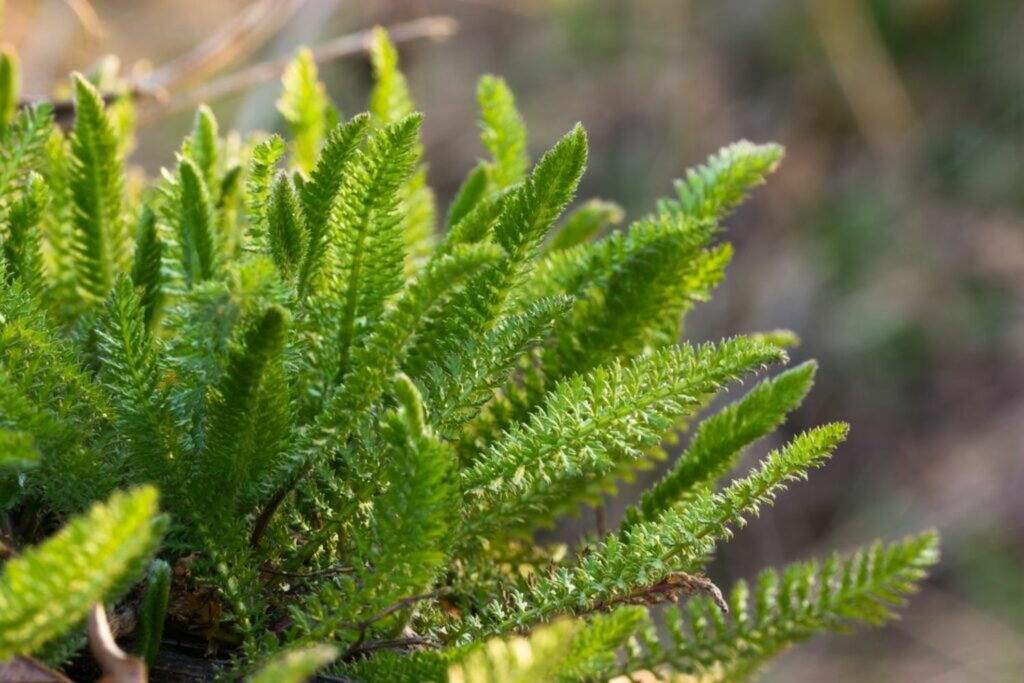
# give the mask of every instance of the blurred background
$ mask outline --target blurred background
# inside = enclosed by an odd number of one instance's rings
[[[1018,0],[424,0],[411,1],[279,0],[277,23],[237,65],[288,56],[301,44],[315,45],[369,27],[440,15],[456,18],[459,30],[445,42],[411,40],[400,45],[404,70],[425,118],[426,156],[442,208],[482,151],[475,135],[475,79],[485,71],[504,75],[517,93],[536,156],[577,120],[590,132],[592,155],[581,195],[615,200],[635,218],[671,191],[671,180],[721,146],[737,138],[782,142],[789,152],[782,168],[728,224],[736,256],[714,301],[690,313],[688,335],[694,341],[785,326],[804,338],[794,358],[819,358],[818,387],[777,439],[824,420],[847,419],[853,436],[828,467],[794,488],[723,550],[709,573],[720,586],[774,565],[936,525],[944,536],[944,561],[899,623],[855,638],[824,637],[783,657],[766,681],[1024,681],[1024,45],[1024,5]],[[124,71],[139,73],[181,55],[257,4],[238,0],[7,0],[0,37],[22,53],[25,94],[44,97],[62,86],[69,69],[87,70],[107,53],[119,55]],[[278,130],[276,81],[211,101],[223,128]],[[157,112],[141,130],[134,161],[151,172],[170,162],[192,114]],[[363,109],[369,83],[366,60],[358,54],[320,67],[331,97],[348,116]]]

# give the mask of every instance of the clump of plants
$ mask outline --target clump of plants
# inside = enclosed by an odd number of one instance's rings
[[[780,147],[743,142],[727,147],[675,184],[675,194],[624,229],[608,230],[622,212],[607,201],[572,204],[587,158],[587,134],[577,125],[532,165],[522,120],[504,81],[487,75],[478,85],[483,146],[487,151],[443,215],[434,207],[419,140],[421,124],[385,33],[379,31],[370,50],[376,79],[368,112],[344,120],[328,100],[309,52],[301,52],[286,72],[279,108],[292,137],[222,135],[210,109],[201,107],[173,165],[153,180],[124,165],[132,140],[132,105],[126,95],[106,103],[96,82],[73,76],[74,121],[67,132],[57,127],[47,104],[16,108],[16,63],[9,53],[2,64],[0,362],[0,661],[35,656],[55,667],[83,657],[85,615],[99,602],[120,619],[113,635],[150,666],[169,653],[206,653],[210,675],[277,681],[302,680],[319,669],[356,681],[581,681],[693,675],[702,680],[737,680],[754,673],[778,652],[817,633],[882,623],[938,557],[934,533],[767,572],[724,593],[702,571],[715,549],[789,484],[825,463],[847,432],[840,422],[808,430],[740,475],[732,472],[745,448],[774,431],[810,390],[816,366],[810,362],[752,381],[786,363],[793,334],[770,331],[697,346],[680,342],[682,317],[721,281],[732,250],[719,240],[723,218],[781,161]],[[534,542],[533,532],[591,504],[666,454],[683,431],[690,442],[615,529],[591,533],[567,547]],[[754,383],[740,399],[706,415],[714,397],[745,378]]]

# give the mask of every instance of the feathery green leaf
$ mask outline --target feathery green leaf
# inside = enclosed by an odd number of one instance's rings
[[[126,582],[136,577],[159,542],[164,520],[156,516],[156,491],[150,487],[142,487],[126,494],[115,494],[105,503],[97,503],[87,513],[71,520],[66,527],[42,544],[7,562],[0,574],[0,661],[19,655],[30,655],[52,639],[67,632],[83,619],[91,606],[125,588]]]

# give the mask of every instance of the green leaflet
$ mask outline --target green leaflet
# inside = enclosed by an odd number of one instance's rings
[[[624,217],[624,211],[618,204],[597,199],[593,199],[584,203],[569,214],[553,233],[546,247],[546,252],[554,252],[570,248],[585,243],[611,226],[620,223]]]
[[[486,167],[490,181],[496,189],[502,189],[520,181],[525,177],[529,164],[525,126],[519,113],[516,108],[514,97],[503,79],[492,76],[485,76],[480,79],[477,90],[477,97],[481,112],[482,131],[481,140],[492,156],[493,162]]]
[[[782,358],[781,350],[739,338],[715,346],[672,348],[647,356],[639,356],[627,364],[615,363],[561,383],[547,397],[543,407],[525,423],[514,425],[503,439],[481,455],[479,462],[462,474],[461,485],[466,501],[464,538],[470,539],[535,525],[548,519],[553,511],[565,512],[566,506],[585,498],[585,483],[611,473],[620,463],[639,460],[647,448],[655,445],[682,416],[692,413],[727,382]]]
[[[291,180],[286,174],[279,174],[273,186],[267,206],[267,231],[269,251],[283,279],[289,282],[295,276],[301,263],[306,244],[304,228],[299,211],[299,203]]]
[[[251,484],[257,481],[272,466],[274,458],[283,446],[289,426],[289,393],[279,364],[287,335],[288,314],[280,308],[270,307],[246,331],[243,344],[230,355],[224,375],[210,400],[205,453],[201,462],[196,463],[200,475],[217,483],[212,487],[221,494],[220,515],[229,516],[252,496]]]
[[[216,241],[214,207],[201,171],[193,161],[187,158],[182,158],[179,163],[175,200],[177,204],[171,218],[177,225],[177,233],[181,251],[181,262],[186,281],[191,286],[213,277],[216,260]]]
[[[245,202],[249,223],[249,234],[265,240],[267,228],[267,218],[266,209],[270,196],[276,165],[284,154],[285,144],[279,136],[271,136],[257,145],[253,150],[250,161],[245,193]]]
[[[766,661],[799,642],[823,631],[847,632],[857,624],[878,625],[895,617],[891,609],[902,605],[938,558],[938,538],[932,531],[885,546],[875,543],[844,559],[834,554],[825,560],[791,564],[782,571],[766,570],[757,578],[752,589],[741,580],[732,591],[727,618],[709,599],[697,598],[683,608],[671,607],[662,616],[668,627],[661,638],[651,628],[641,639],[642,647],[630,654],[614,673],[622,675],[641,670],[694,674],[713,681],[741,681],[760,670]]]
[[[17,109],[20,93],[20,65],[16,52],[12,49],[5,47],[0,52],[0,125],[6,125],[14,119]]]
[[[123,196],[123,171],[118,152],[118,140],[105,111],[101,95],[85,78],[77,74],[73,78],[76,112],[75,124],[71,137],[70,185],[73,202],[72,216],[75,226],[76,273],[80,292],[86,300],[102,300],[113,285],[115,275],[125,264],[127,247],[124,218],[122,214]]]
[[[345,177],[331,216],[335,246],[335,264],[329,277],[340,289],[341,319],[338,333],[340,377],[347,371],[351,346],[361,331],[358,327],[360,320],[371,321],[380,315],[386,300],[401,287],[404,264],[404,251],[398,211],[400,200],[399,190],[416,163],[413,152],[422,116],[411,115],[394,124],[389,124],[372,135],[368,143],[367,152],[356,152],[357,163]]]
[[[323,85],[318,79],[318,69],[311,51],[306,48],[301,48],[282,76],[283,91],[277,102],[277,108],[287,123],[293,140],[291,154],[292,164],[304,173],[309,173],[313,170],[330,121],[337,118]]]
[[[6,563],[0,576],[0,660],[33,653],[50,640],[67,632],[79,623],[92,605],[106,598],[117,597],[141,571],[145,562],[158,544],[166,520],[156,517],[156,491],[150,487],[142,487],[125,494],[115,494],[105,503],[95,504],[88,512],[71,520],[66,527],[45,542]]]
[[[397,50],[390,40],[385,30],[378,27],[374,30],[369,46],[370,59],[374,77],[374,87],[370,95],[369,111],[375,125],[379,126],[396,123],[412,114],[415,109],[405,78],[399,69]],[[430,254],[434,237],[436,211],[433,193],[427,184],[425,167],[421,163],[401,187],[401,231],[404,238],[408,255],[406,271],[410,275]],[[417,164],[421,161],[423,150],[417,131],[417,139],[412,151]]]
[[[508,600],[516,609],[496,611],[500,620],[490,628],[501,629],[519,627],[561,612],[591,609],[596,604],[610,604],[629,599],[634,591],[658,582],[670,571],[695,571],[707,558],[717,541],[731,537],[733,527],[744,525],[746,516],[756,514],[761,506],[770,504],[788,482],[806,478],[808,470],[823,465],[837,444],[845,438],[846,425],[838,424],[817,428],[801,435],[785,448],[771,453],[748,476],[736,480],[720,492],[706,491],[681,510],[669,510],[656,521],[637,524],[621,537],[613,534],[581,556],[575,567],[560,568],[537,581],[527,596],[513,590]]]
[[[697,430],[690,446],[679,458],[671,470],[651,489],[644,493],[640,506],[627,510],[622,529],[627,530],[638,521],[654,521],[663,510],[681,503],[694,494],[696,487],[712,484],[735,464],[744,448],[777,428],[787,413],[799,405],[810,389],[816,368],[815,362],[807,362],[759,384],[742,399],[702,422]]]
[[[16,181],[29,171],[36,170],[45,156],[47,143],[54,131],[52,116],[52,107],[48,102],[23,108],[9,125],[0,126],[0,143],[0,192],[0,200],[5,200],[13,189]]]
[[[164,560],[154,560],[149,569],[146,588],[140,613],[136,650],[141,659],[151,668],[158,652],[163,632],[169,597],[171,577],[171,568]]]
[[[409,368],[413,377],[419,377],[438,350],[445,352],[490,329],[529,271],[540,244],[551,226],[572,198],[583,171],[587,152],[586,136],[582,128],[577,126],[544,155],[527,180],[513,188],[495,204],[496,214],[477,222],[476,214],[491,204],[483,204],[466,216],[460,224],[471,221],[484,232],[490,230],[496,243],[506,251],[506,259],[477,276],[460,296],[453,300],[450,310],[425,331],[420,345],[412,351]],[[476,242],[483,238],[483,234],[476,234],[473,239],[460,239],[454,243]]]
[[[324,148],[308,182],[303,185],[300,193],[308,239],[299,274],[298,291],[300,299],[311,291],[318,271],[324,259],[325,241],[330,231],[329,218],[343,186],[343,181],[351,172],[356,153],[369,124],[369,116],[359,115],[334,129],[328,136]]]
[[[219,186],[220,159],[218,133],[218,124],[212,111],[207,105],[200,105],[197,109],[191,134],[183,143],[183,156],[194,163],[208,191],[213,194]]]
[[[8,277],[17,277],[31,293],[38,295],[45,285],[40,239],[40,225],[43,212],[49,201],[49,194],[43,177],[37,173],[31,172],[20,197],[8,209],[2,250]]]
[[[398,66],[398,52],[383,28],[376,27],[369,44],[369,51],[375,82],[369,101],[369,113],[381,125],[396,123],[413,113],[415,108],[412,102],[406,81]]]
[[[140,302],[144,312],[144,321],[147,329],[151,332],[157,324],[164,300],[163,288],[162,262],[164,250],[163,242],[157,230],[156,216],[149,206],[145,204],[139,218],[131,280],[139,292]]]
[[[699,219],[721,219],[744,199],[748,190],[763,183],[766,176],[776,169],[783,156],[783,149],[777,145],[756,145],[744,140],[723,148],[703,165],[688,171],[685,179],[676,181],[676,190],[685,213]]]
[[[447,680],[451,683],[531,683],[535,681],[581,681],[599,679],[614,663],[616,649],[625,645],[626,641],[643,621],[646,611],[638,607],[623,607],[609,614],[596,616],[589,621],[564,619],[539,627],[526,637],[494,638],[475,648],[470,648],[449,667]]]

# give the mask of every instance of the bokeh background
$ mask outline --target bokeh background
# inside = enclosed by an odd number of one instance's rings
[[[786,655],[765,678],[770,681],[1024,681],[1024,44],[1024,5],[1018,0],[445,0],[392,1],[308,0],[243,64],[280,56],[361,29],[435,15],[457,18],[460,30],[446,42],[413,41],[401,47],[403,65],[425,119],[425,139],[431,179],[443,204],[482,151],[475,137],[474,79],[485,71],[504,75],[513,87],[531,130],[531,151],[538,154],[578,120],[590,133],[592,155],[582,194],[620,202],[634,218],[671,190],[671,179],[735,138],[782,142],[789,150],[783,167],[729,223],[737,255],[713,303],[700,306],[688,319],[688,337],[698,340],[779,327],[794,329],[804,340],[794,356],[819,358],[818,387],[778,438],[822,421],[850,420],[853,434],[831,465],[794,489],[722,550],[710,574],[722,586],[765,567],[935,525],[944,533],[944,561],[899,623],[858,637],[824,637]],[[165,62],[189,50],[253,3],[229,0],[8,0],[0,40],[15,44],[22,55],[26,94],[44,96],[60,88],[69,69],[85,70],[107,53],[117,54],[126,73]],[[224,128],[277,129],[275,83],[211,102]],[[192,116],[186,111],[141,128],[134,161],[152,173],[168,163]],[[362,110],[369,84],[366,60],[356,56],[321,67],[332,99],[348,114]],[[572,524],[586,529],[594,520],[586,514]]]

